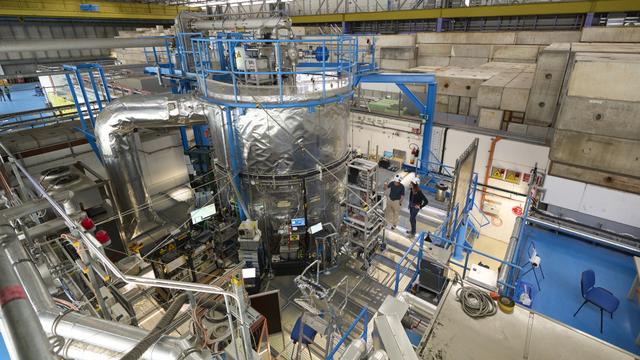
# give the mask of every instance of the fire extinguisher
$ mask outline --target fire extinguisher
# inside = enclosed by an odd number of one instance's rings
[[[409,164],[411,165],[415,165],[420,152],[419,146],[416,144],[412,143],[411,145],[410,143],[410,157]]]

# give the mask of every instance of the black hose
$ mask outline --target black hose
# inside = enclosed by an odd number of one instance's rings
[[[174,302],[169,307],[164,315],[155,327],[151,330],[147,336],[143,339],[125,355],[120,360],[135,360],[140,359],[145,352],[155,343],[159,340],[166,330],[166,329],[174,319],[183,305],[187,302],[189,296],[185,293],[183,293],[175,298]]]

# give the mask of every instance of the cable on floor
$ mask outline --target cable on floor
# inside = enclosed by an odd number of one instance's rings
[[[469,316],[473,318],[481,318],[495,315],[497,311],[496,304],[489,294],[477,288],[469,286],[462,286],[456,292],[456,298],[461,304],[463,311]]]

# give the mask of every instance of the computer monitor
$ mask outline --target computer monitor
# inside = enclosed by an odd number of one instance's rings
[[[256,277],[256,268],[245,268],[243,269],[242,270],[242,275],[243,279],[252,279]]]

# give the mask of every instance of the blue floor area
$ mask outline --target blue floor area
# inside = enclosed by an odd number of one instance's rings
[[[10,358],[8,351],[4,342],[3,338],[0,335],[0,359],[5,360],[9,360]]]
[[[43,96],[35,96],[34,88],[38,82],[17,84],[9,86],[12,101],[8,101],[5,94],[5,101],[0,101],[0,115],[27,111],[46,108],[46,98]]]
[[[636,274],[633,258],[629,255],[595,245],[591,243],[545,230],[527,226],[524,232],[525,246],[533,241],[541,260],[541,265],[545,278],[540,280],[541,290],[534,296],[532,309],[635,354],[640,355],[640,347],[634,343],[640,331],[640,306],[635,299],[633,301],[625,299]],[[605,311],[604,318],[604,331],[600,334],[600,310],[592,304],[586,304],[575,318],[573,315],[583,301],[580,288],[581,272],[587,269],[593,269],[596,275],[596,286],[602,287],[608,290],[619,299],[620,305],[613,315],[613,321]],[[535,275],[531,272],[521,279],[535,285]],[[526,261],[526,256],[519,261],[522,266]]]

